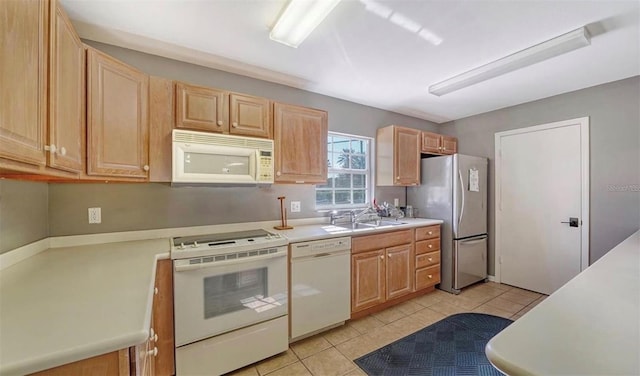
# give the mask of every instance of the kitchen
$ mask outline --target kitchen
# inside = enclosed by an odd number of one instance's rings
[[[458,151],[492,159],[494,132],[588,115],[591,120],[591,262],[595,261],[638,228],[638,194],[608,190],[610,185],[634,184],[638,179],[638,76],[622,79],[596,86],[452,121],[439,125],[431,122],[256,79],[168,59],[93,41],[87,38],[86,43],[149,74],[210,87],[226,89],[325,110],[329,113],[329,130],[374,138],[377,129],[390,124],[401,124],[407,127],[458,137]],[[160,183],[135,184],[119,183],[100,183],[88,184],[31,182],[7,179],[0,182],[0,240],[0,251],[4,252],[48,238],[150,230],[163,234],[161,229],[249,222],[274,221],[279,218],[277,196],[286,196],[288,201],[301,201],[300,213],[289,213],[289,221],[327,216],[315,210],[315,189],[313,185],[273,185],[269,187],[184,187],[176,188]],[[381,202],[399,198],[404,206],[404,187],[376,187],[375,197]],[[87,208],[102,207],[102,224],[87,224]],[[493,275],[494,259],[489,251],[489,275]],[[493,219],[490,210],[488,223],[490,236]],[[120,234],[122,240],[126,240],[126,234]],[[492,201],[490,188],[489,205]],[[490,248],[493,240],[489,235]]]

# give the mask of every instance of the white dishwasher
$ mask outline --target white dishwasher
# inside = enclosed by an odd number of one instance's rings
[[[350,318],[350,293],[351,289],[350,270],[351,237],[342,237],[332,239],[293,243],[291,245],[291,310],[290,314],[291,326],[291,342],[303,338],[327,328],[340,325]]]

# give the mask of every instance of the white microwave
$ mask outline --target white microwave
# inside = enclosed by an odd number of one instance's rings
[[[173,130],[172,139],[172,183],[220,184],[272,184],[274,176],[274,145],[273,140],[182,130]]]

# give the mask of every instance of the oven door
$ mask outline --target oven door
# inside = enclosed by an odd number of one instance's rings
[[[287,314],[287,246],[271,249],[269,253],[264,250],[248,252],[255,255],[232,259],[227,258],[223,261],[215,261],[216,256],[191,259],[174,260],[174,282],[175,336],[176,346],[180,346]]]

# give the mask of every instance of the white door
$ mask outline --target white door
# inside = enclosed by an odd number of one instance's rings
[[[588,117],[499,133],[496,133],[496,278],[503,283],[546,294],[551,294],[588,266]],[[577,219],[577,223],[568,223],[572,217]]]

